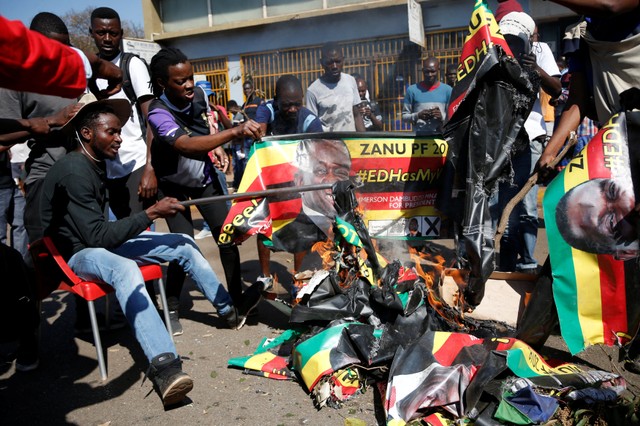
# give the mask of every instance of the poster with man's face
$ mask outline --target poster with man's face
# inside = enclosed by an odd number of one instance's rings
[[[629,330],[625,282],[630,279],[629,270],[624,261],[634,259],[640,254],[636,226],[635,198],[629,159],[626,115],[622,113],[612,117],[589,143],[547,187],[543,201],[544,215],[553,275],[554,296],[560,318],[562,334],[572,353],[577,353],[589,344],[603,343],[612,345],[627,341],[635,330]]]
[[[434,206],[448,149],[445,140],[428,136],[398,135],[379,135],[351,137],[347,134],[337,139],[335,134],[315,134],[311,137],[295,135],[266,138],[254,145],[238,192],[254,192],[268,189],[299,188],[350,180],[357,185],[355,196],[365,224],[371,237],[413,241],[437,238],[441,235],[442,214]],[[258,232],[269,238],[275,249],[293,252],[308,250],[310,244],[327,239],[336,215],[332,189],[323,189],[298,193],[294,191],[284,194],[235,202],[227,217],[219,240],[221,244],[238,243]]]

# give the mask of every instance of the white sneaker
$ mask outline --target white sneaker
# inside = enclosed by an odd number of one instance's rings
[[[270,274],[270,276],[262,276],[262,275],[257,278],[256,284],[261,282],[262,286],[261,292],[262,291],[268,291],[272,290],[273,286],[273,278]]]
[[[212,236],[212,232],[209,230],[203,229],[197,234],[193,237],[197,240],[204,239],[208,237]]]

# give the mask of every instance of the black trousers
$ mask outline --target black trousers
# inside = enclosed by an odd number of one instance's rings
[[[35,274],[26,265],[21,254],[16,250],[4,244],[0,244],[0,273],[3,278],[2,283],[2,296],[0,300],[0,342],[19,340],[24,347],[33,351],[37,350],[37,332],[40,319],[36,297],[35,284]]]
[[[154,203],[156,199],[143,199],[138,194],[138,189],[145,167],[143,166],[134,171],[130,174],[124,177],[106,180],[109,193],[109,205],[115,216],[119,219],[127,217],[140,212]]]
[[[45,179],[40,179],[25,186],[25,200],[26,204],[25,208],[24,219],[25,227],[30,244],[44,236],[44,230],[41,219],[41,207],[42,187]]]
[[[242,283],[239,251],[236,245],[218,245],[222,265],[224,270],[228,291],[236,306],[240,303],[242,295]],[[213,182],[203,187],[194,188],[163,181],[158,183],[158,194],[160,199],[166,197],[174,197],[181,201],[225,194],[218,179]],[[199,211],[204,219],[210,226],[213,238],[217,242],[221,229],[229,210],[226,200],[219,202],[197,205]],[[174,217],[166,218],[167,223],[170,231],[176,233],[183,233],[193,237],[194,233],[193,223],[190,208],[186,208],[184,212],[179,213]],[[171,285],[175,280],[171,279],[168,272],[168,278],[167,297],[179,297],[182,287]]]

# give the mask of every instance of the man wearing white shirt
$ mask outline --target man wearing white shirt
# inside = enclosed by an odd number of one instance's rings
[[[123,142],[116,158],[107,162],[107,179],[110,196],[110,206],[114,214],[120,219],[143,210],[143,200],[155,197],[157,188],[155,175],[148,156],[147,135],[143,133],[141,123],[145,123],[149,103],[154,97],[151,88],[149,72],[145,64],[137,57],[132,57],[128,65],[128,73],[135,96],[135,103],[139,104],[142,117],[134,105],[132,115],[122,128],[122,136]],[[123,35],[120,17],[116,11],[107,7],[100,7],[92,11],[90,33],[98,49],[100,57],[120,67],[123,54],[120,47]],[[109,97],[111,99],[128,99],[124,89]],[[108,82],[97,78],[96,83],[98,90],[106,89]]]
[[[536,185],[515,208],[509,218],[508,226],[501,240],[500,259],[500,270],[512,272],[516,270],[529,273],[537,273],[538,264],[534,256],[535,245],[537,241],[538,223],[537,200],[538,187]],[[527,39],[525,45],[531,48],[530,52],[525,51],[518,58],[522,66],[539,74],[541,89],[554,98],[561,93],[560,71],[548,45],[538,41],[537,27],[530,16],[522,12],[512,12],[505,15],[500,22],[500,28],[503,36],[516,36]],[[538,96],[524,125],[530,142],[528,147],[512,156],[512,165],[514,172],[513,183],[501,183],[499,191],[498,209],[494,211],[493,218],[497,221],[507,203],[516,195],[526,182],[541,155],[547,140],[547,132],[539,96]]]

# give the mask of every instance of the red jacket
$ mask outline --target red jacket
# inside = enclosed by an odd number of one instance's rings
[[[54,40],[49,39],[39,33],[29,30],[19,21],[12,21],[0,16],[0,75],[0,86],[17,91],[32,92],[63,97],[72,98],[80,96],[86,88],[86,76],[84,63],[79,53],[73,49]]]

